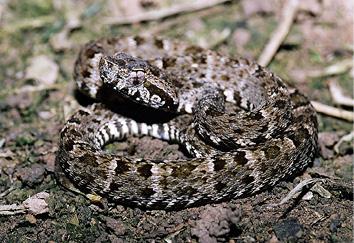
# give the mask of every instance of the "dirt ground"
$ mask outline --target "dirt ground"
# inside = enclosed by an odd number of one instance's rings
[[[302,174],[254,196],[213,205],[209,205],[177,211],[145,211],[135,208],[129,208],[103,201],[95,203],[83,196],[69,191],[59,185],[55,178],[55,160],[60,129],[68,116],[84,103],[75,95],[72,77],[73,65],[81,45],[90,40],[105,36],[144,34],[167,36],[223,52],[233,56],[241,56],[257,60],[281,18],[281,13],[286,1],[282,0],[255,0],[229,1],[198,11],[188,13],[188,9],[180,9],[177,14],[158,19],[156,14],[177,6],[194,3],[203,4],[208,1],[123,0],[119,1],[59,0],[2,0],[0,4],[0,224],[0,242],[7,242],[348,242],[353,242],[353,138],[346,142],[342,138],[353,130],[352,122],[318,113],[320,153],[311,166]],[[301,2],[291,29],[268,67],[273,71],[306,94],[312,100],[349,111],[353,108],[336,105],[329,89],[330,82],[336,82],[347,97],[353,95],[353,17],[354,7],[352,1],[310,0]],[[130,138],[109,148],[127,155],[166,158],[178,158],[183,155],[177,146],[147,137],[140,138]],[[126,16],[142,16],[153,18],[141,23]],[[298,192],[286,197],[300,182],[307,184]]]

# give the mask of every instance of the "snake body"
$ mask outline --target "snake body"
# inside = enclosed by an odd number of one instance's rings
[[[248,60],[232,58],[212,51],[180,42],[154,37],[131,37],[102,39],[86,44],[81,51],[75,65],[74,78],[80,91],[98,101],[111,100],[102,90],[110,90],[109,95],[120,97],[124,100],[131,100],[139,106],[172,114],[176,117],[167,122],[155,123],[147,123],[135,120],[112,111],[102,104],[95,104],[87,108],[81,108],[67,121],[61,132],[57,161],[67,177],[78,187],[84,191],[94,193],[124,205],[130,205],[148,209],[173,209],[190,207],[249,195],[273,185],[281,179],[291,176],[303,170],[315,157],[317,150],[317,123],[315,111],[307,99],[299,91],[284,84],[282,80],[270,71]],[[130,135],[139,136],[146,135],[182,145],[187,151],[191,158],[180,160],[159,160],[127,157],[107,152],[102,149],[109,142],[123,139]]]

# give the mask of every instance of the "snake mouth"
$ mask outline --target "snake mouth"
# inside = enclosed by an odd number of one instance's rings
[[[132,101],[137,104],[152,108],[165,111],[170,113],[171,111],[174,112],[177,108],[179,103],[175,102],[169,97],[160,96],[158,91],[154,91],[150,89],[149,85],[145,86],[144,84],[140,84],[140,85],[121,88],[114,86],[112,87],[115,92],[120,96],[124,97]]]

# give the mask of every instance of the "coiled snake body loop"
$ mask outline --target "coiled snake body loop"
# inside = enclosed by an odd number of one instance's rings
[[[306,98],[296,90],[285,85],[279,77],[256,64],[243,59],[235,59],[218,53],[182,43],[155,37],[136,37],[104,39],[89,43],[84,46],[75,65],[74,77],[78,87],[83,93],[99,101],[107,99],[102,93],[103,89],[109,90],[111,95],[131,100],[139,106],[175,114],[176,118],[166,122],[149,124],[129,118],[112,111],[101,104],[79,109],[66,123],[61,132],[57,161],[67,177],[82,190],[97,194],[122,204],[136,206],[149,209],[171,209],[184,208],[252,194],[302,170],[312,161],[317,151],[317,123],[314,109]],[[102,147],[109,142],[122,139],[132,135],[138,136],[147,135],[164,140],[181,144],[193,158],[174,161],[124,157],[104,151]],[[178,117],[187,116],[186,120]]]

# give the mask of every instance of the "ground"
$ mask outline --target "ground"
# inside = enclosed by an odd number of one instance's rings
[[[145,16],[149,11],[164,10],[182,4],[191,4],[191,1],[134,0],[108,1],[6,0],[0,2],[0,202],[0,240],[4,242],[201,242],[353,242],[353,220],[352,215],[353,195],[352,176],[353,146],[352,141],[337,144],[339,140],[352,131],[352,123],[345,120],[318,114],[320,153],[311,166],[297,177],[281,182],[275,187],[254,196],[222,203],[177,211],[148,211],[120,206],[104,201],[94,203],[82,195],[71,192],[60,186],[55,178],[55,159],[60,130],[68,116],[83,104],[74,93],[75,87],[72,78],[73,65],[81,45],[90,40],[105,36],[148,34],[166,36],[220,51],[229,55],[257,59],[282,17],[281,13],[286,1],[282,0],[263,1],[259,0],[230,1],[199,11],[189,13],[185,10],[172,16],[140,23],[119,24],[112,16]],[[336,81],[348,97],[353,93],[353,66],[327,76],[325,71],[328,66],[340,64],[351,59],[353,54],[353,25],[352,20],[353,4],[349,1],[311,0],[302,1],[291,29],[268,67],[274,72],[306,94],[311,100],[335,106],[328,88],[329,82]],[[178,146],[145,137],[131,138],[110,148],[127,155],[172,158],[181,156]],[[301,182],[307,184],[297,193],[287,196]],[[194,1],[201,5],[207,1]]]

